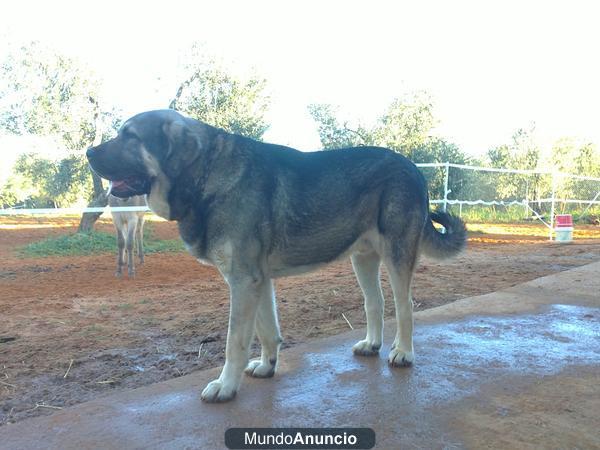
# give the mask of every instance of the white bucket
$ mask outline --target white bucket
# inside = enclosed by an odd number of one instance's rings
[[[573,239],[573,227],[559,227],[555,228],[555,238],[556,242],[567,243],[572,241]]]

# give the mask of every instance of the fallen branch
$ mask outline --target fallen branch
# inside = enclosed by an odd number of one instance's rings
[[[348,320],[344,314],[343,312],[342,315],[342,316],[345,320],[351,329],[354,330],[353,326],[352,325],[349,320]]]
[[[307,330],[304,335],[305,338],[308,337],[308,336],[312,331],[315,327],[314,325],[311,325]]]
[[[95,382],[98,384],[108,384],[117,382],[119,380],[107,380],[103,381]]]
[[[11,387],[15,388],[18,387],[12,384],[1,381],[0,380],[0,384]]]
[[[38,408],[39,407],[49,408],[51,409],[62,410],[63,408],[61,407],[49,405],[44,404],[36,403],[35,407],[33,408],[34,410]]]
[[[63,377],[65,380],[73,364],[74,360],[72,359],[71,358],[70,363],[66,372]]]

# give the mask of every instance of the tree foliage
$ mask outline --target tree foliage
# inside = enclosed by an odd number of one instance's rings
[[[193,55],[192,62],[185,67],[185,79],[180,83],[175,96],[168,107],[182,112],[198,120],[234,133],[260,140],[268,127],[265,115],[271,99],[265,94],[266,80],[256,76],[251,76],[247,78],[238,77],[229,72],[217,62],[204,54],[196,46],[192,49]]]
[[[355,127],[351,127],[348,121],[342,121],[336,116],[337,112],[333,106],[326,104],[313,104],[308,106],[309,112],[317,124],[321,144],[325,150],[362,145],[375,145],[389,148],[406,156],[413,152],[415,148],[425,146],[430,140],[430,133],[435,123],[433,113],[433,106],[430,98],[423,92],[416,92],[400,98],[394,99],[373,127],[367,127],[361,124]]]
[[[0,71],[4,84],[0,92],[0,127],[14,134],[28,134],[57,137],[67,150],[79,151],[95,137],[95,115],[98,109],[98,93],[99,83],[87,69],[78,64],[73,60],[44,47],[35,41],[10,53],[0,67]]]
[[[413,149],[426,145],[430,140],[430,133],[435,123],[433,113],[433,105],[431,99],[424,92],[418,92],[404,98],[394,100],[380,119],[378,124],[373,131],[374,135],[373,141],[382,146],[393,149],[398,152],[408,156]]]
[[[359,124],[353,127],[349,123],[338,118],[336,108],[327,104],[313,104],[308,107],[309,112],[315,121],[322,146],[326,150],[334,150],[339,148],[359,146],[380,146],[389,148],[419,163],[445,162],[466,163],[469,159],[457,146],[440,138],[431,136],[431,131],[435,123],[433,112],[433,105],[428,95],[423,92],[416,92],[400,98],[394,99],[374,125],[370,127]],[[428,170],[423,172],[428,181],[430,197],[443,198],[444,182],[444,170]],[[453,192],[458,193],[465,181],[452,180],[449,187]]]
[[[541,151],[535,136],[535,126],[533,125],[527,129],[521,128],[514,133],[509,143],[489,149],[487,153],[487,162],[491,167],[508,169],[529,170],[538,170],[541,160]],[[547,180],[538,174],[532,175],[497,174],[493,179],[495,192],[492,194],[501,199],[516,199],[524,196],[535,199],[541,197],[541,193],[547,189]]]
[[[593,177],[600,177],[600,149],[592,143],[588,142],[579,147],[577,154],[573,160],[575,173],[577,173]]]
[[[85,158],[85,149],[92,144],[100,127],[109,136],[118,124],[119,119],[115,110],[103,109],[99,93],[100,83],[88,69],[72,59],[51,50],[36,42],[12,50],[0,66],[0,76],[4,82],[0,90],[0,128],[12,134],[45,136],[53,138],[57,146],[64,150],[65,156],[56,160],[47,159],[39,155],[23,155],[17,162],[11,184],[3,187],[3,192],[14,187],[19,175],[28,178],[29,188],[3,196],[3,202],[20,201],[36,205],[69,205],[76,201],[86,201],[91,198],[93,191],[92,177]],[[31,195],[26,199],[20,198],[28,189]]]
[[[63,158],[54,160],[46,158],[34,153],[20,155],[14,166],[14,175],[19,177],[23,182],[20,189],[27,193],[27,197],[20,200],[28,207],[68,207],[87,195],[89,173],[86,162],[81,158],[73,154]]]
[[[336,110],[332,105],[326,104],[310,104],[307,109],[317,125],[319,137],[324,150],[329,150],[362,145],[370,145],[372,136],[371,132],[360,125],[354,129],[350,127],[348,121],[341,122],[336,116]]]
[[[563,173],[595,177],[600,177],[600,153],[595,145],[588,143],[578,143],[576,139],[567,137],[560,138],[554,142],[550,149],[544,152],[539,145],[535,136],[535,129],[532,125],[529,129],[520,129],[515,132],[510,142],[490,149],[487,154],[487,161],[492,167],[540,171],[552,171],[556,173],[554,181],[555,195],[560,198],[591,199],[597,192],[597,186],[592,182],[579,181],[570,177],[562,176],[558,173]],[[494,194],[497,198],[517,198],[525,195],[528,199],[533,200],[549,197],[552,192],[552,176],[535,173],[530,175],[499,174],[495,177]]]

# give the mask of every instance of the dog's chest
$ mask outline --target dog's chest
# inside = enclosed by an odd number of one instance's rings
[[[197,259],[206,260],[207,259],[207,252],[204,235],[204,229],[194,221],[187,220],[185,221],[178,222],[179,233],[185,247],[189,253]]]

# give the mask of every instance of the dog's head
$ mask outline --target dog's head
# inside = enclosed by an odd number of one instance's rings
[[[111,181],[111,194],[122,198],[138,195],[149,194],[151,199],[153,190],[162,190],[161,196],[164,197],[168,188],[180,175],[182,170],[190,165],[199,155],[202,146],[200,137],[202,133],[198,128],[201,124],[172,110],[160,110],[141,113],[126,121],[114,139],[87,150],[87,157],[91,167],[98,175]]]

